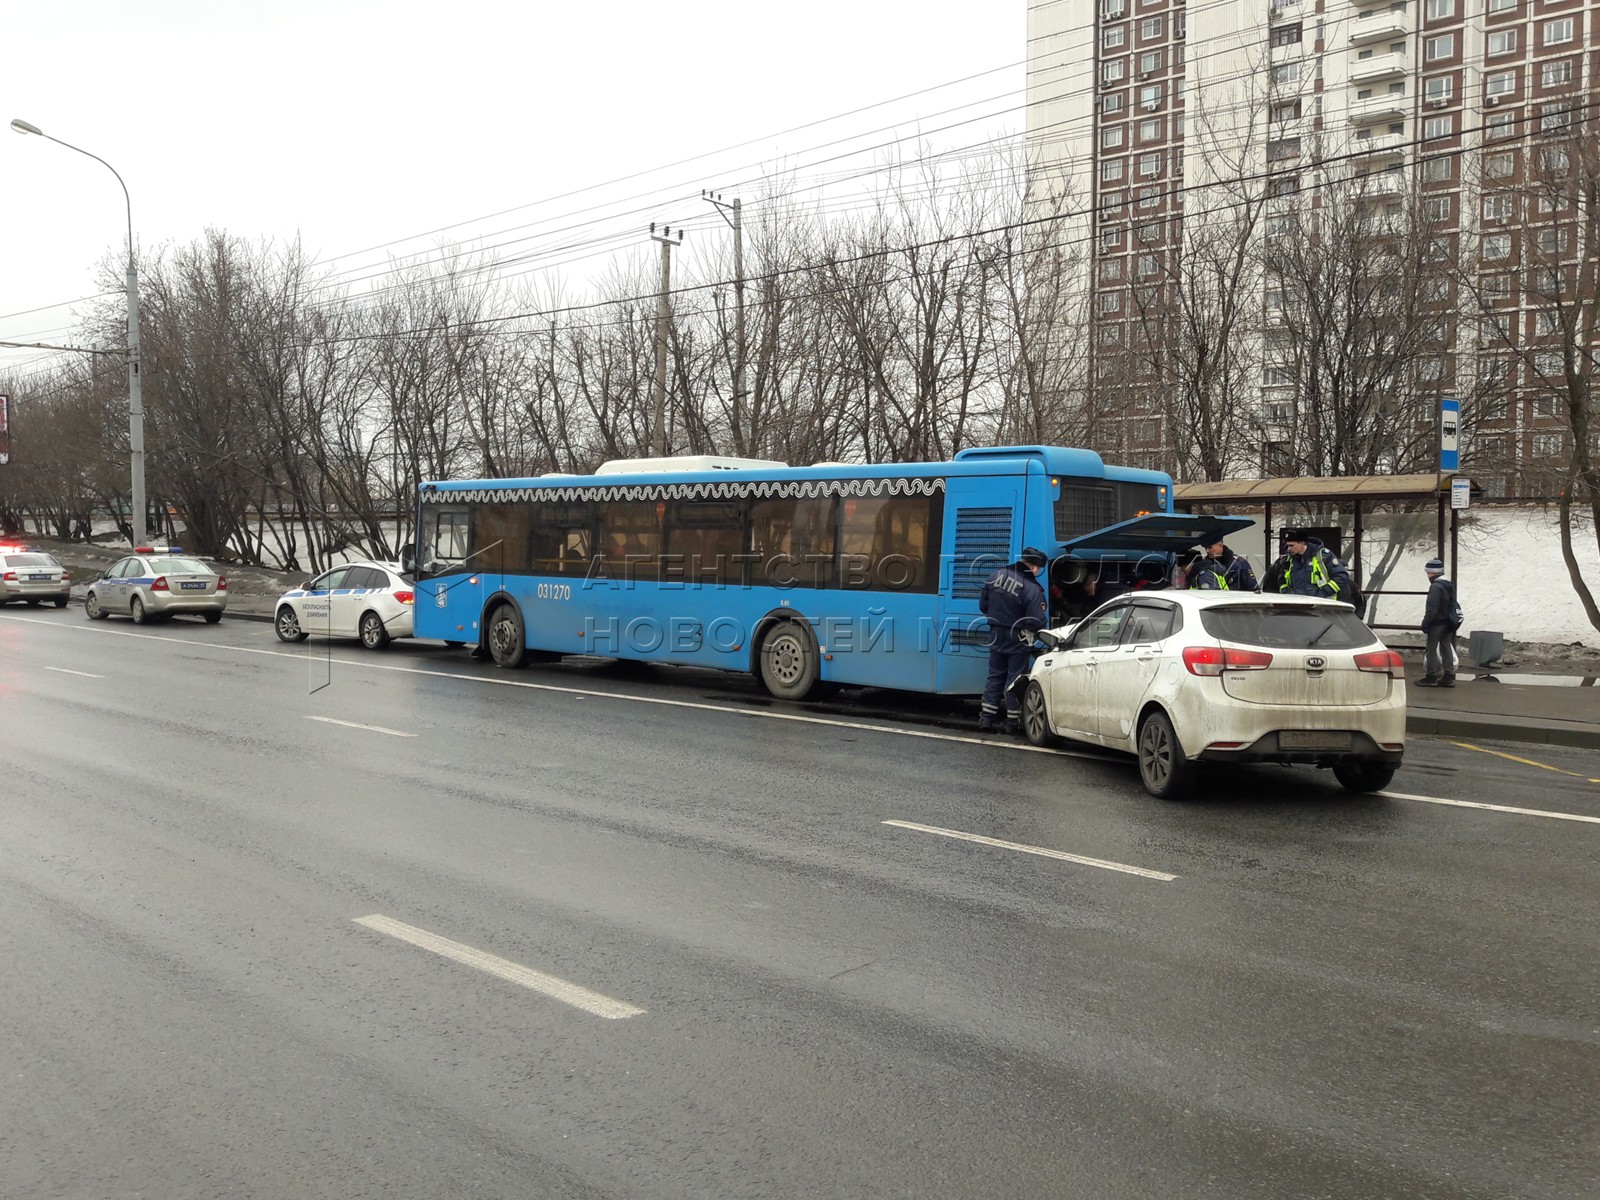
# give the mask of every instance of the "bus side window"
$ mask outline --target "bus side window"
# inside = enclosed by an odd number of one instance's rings
[[[834,580],[835,526],[836,501],[829,497],[811,499],[772,498],[755,501],[751,507],[752,551],[754,559],[750,581],[755,586],[799,587],[816,588],[832,586]]]

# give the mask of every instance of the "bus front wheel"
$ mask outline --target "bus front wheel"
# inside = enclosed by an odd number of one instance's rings
[[[513,605],[503,604],[496,608],[489,621],[487,633],[488,648],[495,663],[502,668],[513,669],[522,667],[527,659],[522,618]]]
[[[773,627],[762,640],[760,659],[760,681],[772,696],[790,700],[802,700],[811,697],[818,688],[820,675],[818,649],[804,626],[794,622],[783,622]]]

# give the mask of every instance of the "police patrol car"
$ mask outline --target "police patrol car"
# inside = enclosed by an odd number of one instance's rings
[[[414,585],[404,578],[400,563],[364,560],[339,565],[281,596],[275,609],[274,626],[277,637],[284,642],[301,642],[312,633],[337,637],[357,637],[367,649],[382,649],[394,638],[413,635]]]
[[[136,624],[162,620],[177,614],[192,613],[201,615],[208,624],[219,622],[228,603],[228,581],[206,563],[176,546],[157,547],[143,546],[114,564],[104,575],[89,584],[85,598],[86,615],[92,620],[102,620],[111,615],[129,615]]]
[[[49,599],[59,608],[67,606],[69,592],[69,573],[50,555],[34,548],[0,543],[0,604],[21,600],[34,607]]]

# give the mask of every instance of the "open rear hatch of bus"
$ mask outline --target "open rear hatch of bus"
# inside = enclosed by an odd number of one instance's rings
[[[1099,554],[1128,554],[1175,553],[1191,547],[1206,545],[1256,524],[1250,518],[1162,513],[1152,513],[1129,519],[1063,543],[1063,552],[1093,551]]]

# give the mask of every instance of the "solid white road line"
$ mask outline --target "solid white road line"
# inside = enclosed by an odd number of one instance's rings
[[[1461,800],[1431,797],[1385,791],[1379,791],[1378,795],[1386,798],[1406,800],[1424,803],[1485,810],[1497,812],[1585,823],[1600,824],[1600,817]]]
[[[1001,840],[965,832],[898,820],[884,820],[881,824],[964,841],[1046,857],[1088,866],[1120,872],[1166,882],[1175,881],[1179,876],[1120,863],[1077,855],[1041,847]]]
[[[978,745],[1000,750],[1036,753],[1114,763],[1119,759],[1103,754],[1034,746],[965,735],[947,734],[811,716],[597,690],[570,687],[365,661],[328,658],[325,662],[351,667],[465,681],[483,685],[511,687],[575,696],[729,713],[747,718],[786,721],[869,731],[881,734]],[[1478,809],[1561,820],[1600,824],[1598,817],[1391,792],[1379,792],[1387,798]],[[59,630],[161,641],[173,640],[167,636],[86,625],[63,625],[43,619],[0,614],[0,620],[29,623]],[[282,651],[201,643],[187,643],[212,650],[302,660],[305,655]]]
[[[398,731],[384,727],[340,720],[321,716],[305,715],[305,719],[336,725],[385,734],[391,736],[410,738],[418,736],[413,733]]]
[[[94,674],[68,669],[48,666],[43,669],[55,672],[94,679],[101,679],[106,677],[102,675]]]
[[[604,1019],[625,1019],[644,1014],[646,1010],[569,982],[378,914],[354,919],[355,923],[396,938],[460,963],[517,984]]]

